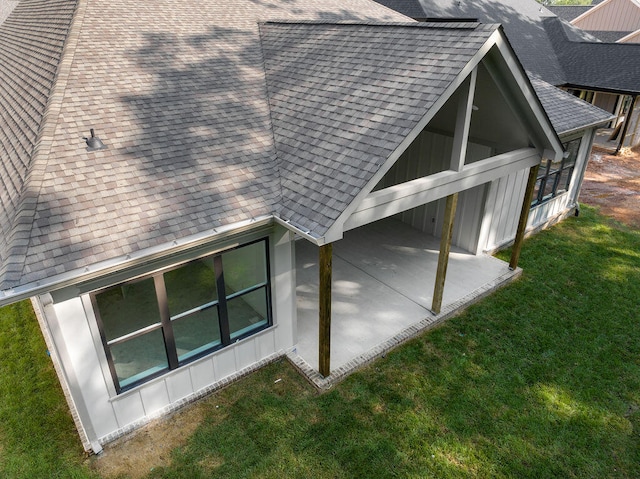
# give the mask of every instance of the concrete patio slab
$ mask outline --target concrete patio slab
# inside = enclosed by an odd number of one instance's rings
[[[333,254],[331,360],[331,370],[341,373],[356,367],[388,344],[393,345],[412,332],[438,322],[517,276],[518,271],[510,271],[506,262],[484,255],[477,256],[452,246],[447,273],[442,312],[437,317],[430,311],[439,251],[439,239],[425,234],[395,219],[386,219],[346,233],[344,239],[334,243]],[[318,248],[304,240],[296,242],[298,338],[297,348],[289,357],[304,372],[313,376],[318,367]]]

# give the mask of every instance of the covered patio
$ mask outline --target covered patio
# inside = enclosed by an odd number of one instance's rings
[[[334,244],[333,257],[331,348],[331,374],[328,380],[339,377],[383,353],[395,345],[446,318],[518,276],[520,270],[510,271],[508,263],[486,255],[476,255],[453,246],[450,253],[441,313],[434,315],[431,310],[440,244],[440,239],[422,232],[394,218],[388,218],[347,232],[343,239]],[[290,358],[317,383],[322,377],[314,373],[319,369],[318,268],[318,248],[307,241],[298,241],[296,245],[297,317],[298,346]]]

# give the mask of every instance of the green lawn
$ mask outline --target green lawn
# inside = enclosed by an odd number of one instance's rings
[[[615,224],[584,207],[579,218],[571,218],[525,242],[521,258],[523,277],[440,327],[425,334],[350,377],[329,392],[319,395],[284,361],[272,365],[205,400],[205,419],[185,446],[174,451],[172,466],[151,470],[149,478],[243,477],[248,478],[348,478],[503,477],[528,478],[640,478],[640,233]],[[0,477],[91,477],[28,303],[0,309]]]

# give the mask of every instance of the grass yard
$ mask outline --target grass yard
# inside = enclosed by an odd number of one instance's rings
[[[525,242],[521,258],[524,277],[434,330],[414,340],[352,376],[327,393],[318,394],[284,361],[271,365],[199,403],[203,419],[192,435],[171,453],[170,459],[144,473],[147,478],[352,478],[451,478],[455,477],[576,478],[640,478],[640,232],[614,223],[584,206],[580,218],[571,218]],[[28,302],[0,309],[0,478],[99,477],[84,457]]]

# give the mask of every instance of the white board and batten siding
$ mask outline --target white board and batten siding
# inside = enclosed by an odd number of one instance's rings
[[[89,295],[85,294],[56,303],[49,296],[40,298],[48,328],[53,340],[56,359],[61,363],[64,377],[59,378],[68,385],[77,413],[94,452],[102,445],[146,423],[156,417],[176,409],[237,377],[262,365],[293,347],[296,331],[294,242],[291,233],[279,226],[274,226],[270,235],[271,287],[273,326],[186,365],[120,394],[116,394]]]
[[[528,171],[522,170],[491,182],[488,188],[483,225],[483,231],[480,236],[478,251],[494,251],[508,244],[514,240],[528,177]],[[593,129],[561,138],[563,143],[581,137],[581,141],[570,185],[567,191],[535,207],[530,210],[527,225],[527,231],[538,229],[544,225],[554,221],[575,207],[590,154],[595,131]]]

